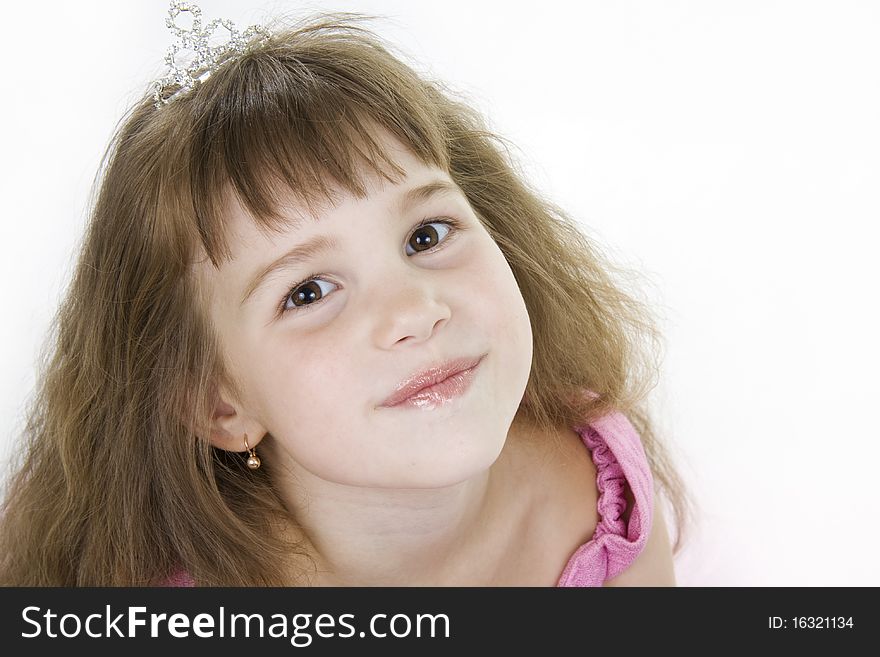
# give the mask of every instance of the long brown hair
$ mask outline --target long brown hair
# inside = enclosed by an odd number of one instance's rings
[[[149,92],[125,117],[104,158],[98,191],[71,282],[53,320],[43,351],[14,474],[8,480],[0,529],[0,582],[9,585],[151,585],[183,567],[202,585],[288,585],[277,565],[307,550],[274,530],[290,519],[271,483],[271,463],[251,473],[240,456],[215,449],[199,437],[213,416],[219,382],[240,389],[227,370],[217,336],[207,318],[194,264],[203,254],[218,268],[230,255],[223,223],[222,196],[232,190],[265,231],[282,229],[286,221],[277,206],[279,188],[289,189],[312,209],[331,199],[334,184],[362,198],[366,192],[359,174],[366,167],[392,180],[403,172],[377,147],[376,127],[389,131],[425,163],[448,171],[508,260],[533,321],[534,357],[522,412],[543,427],[576,426],[616,409],[626,414],[639,431],[658,486],[672,506],[678,553],[689,509],[687,493],[643,406],[656,381],[661,343],[649,306],[614,279],[621,273],[563,211],[529,187],[509,152],[509,147],[466,102],[439,82],[418,75],[393,49],[360,24],[366,17],[354,14],[320,14],[275,32],[273,37],[225,64],[192,91],[157,109]]]

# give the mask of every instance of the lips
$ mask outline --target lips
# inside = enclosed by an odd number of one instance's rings
[[[483,358],[485,354],[477,357],[464,357],[448,361],[413,374],[402,381],[396,388],[394,393],[382,402],[381,406],[386,407],[394,406],[421,392],[431,388],[457,374],[475,367]]]

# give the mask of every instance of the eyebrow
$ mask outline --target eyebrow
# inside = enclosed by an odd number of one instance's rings
[[[318,235],[291,249],[274,261],[261,269],[252,277],[241,299],[239,306],[243,306],[248,301],[255,291],[261,287],[266,280],[279,271],[301,264],[336,247],[339,243],[334,239],[322,235]],[[435,196],[459,192],[461,191],[456,184],[446,179],[436,179],[407,191],[400,195],[396,207],[398,214],[405,214],[414,207],[424,203]]]

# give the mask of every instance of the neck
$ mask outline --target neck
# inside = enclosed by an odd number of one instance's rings
[[[503,450],[490,468],[460,483],[447,487],[428,489],[385,489],[348,486],[322,480],[293,464],[293,476],[280,485],[286,503],[296,519],[317,571],[310,585],[345,586],[429,586],[446,585],[477,586],[499,581],[511,555],[507,549],[514,537],[520,534],[527,515],[529,489],[522,480],[526,471],[513,468],[517,440],[512,429]],[[306,500],[301,493],[302,489],[310,492]]]

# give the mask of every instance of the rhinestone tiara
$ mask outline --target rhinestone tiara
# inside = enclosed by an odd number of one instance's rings
[[[271,34],[265,27],[253,25],[240,32],[232,21],[225,19],[214,19],[202,29],[201,10],[197,3],[174,0],[170,3],[166,25],[178,40],[170,46],[164,59],[170,68],[166,75],[155,82],[154,104],[158,108],[181,96],[209,77],[219,66],[233,57],[244,52],[251,46],[269,38]],[[189,30],[177,26],[176,19],[184,11],[192,15],[192,24]],[[228,37],[226,41],[213,46],[209,43],[217,29],[226,30]],[[172,87],[179,87],[170,94],[166,92]]]

